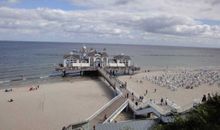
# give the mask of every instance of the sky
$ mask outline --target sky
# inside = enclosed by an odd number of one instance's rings
[[[37,41],[71,42],[102,43],[140,44],[186,46],[209,47],[220,47],[220,0],[0,0],[0,40]]]

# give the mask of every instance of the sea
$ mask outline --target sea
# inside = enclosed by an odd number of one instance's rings
[[[121,54],[129,55],[132,59],[132,64],[140,67],[148,69],[153,68],[157,68],[190,67],[216,67],[220,66],[220,48],[205,48],[185,47],[163,46],[141,45],[114,44],[77,43],[48,42],[33,42],[11,41],[0,41],[0,89],[18,85],[33,84],[63,80],[60,76],[60,73],[56,72],[55,68],[58,64],[63,62],[63,55],[68,53],[73,50],[79,50],[82,46],[86,46],[89,48],[94,48],[98,50],[107,49],[107,52],[110,56],[114,55]]]

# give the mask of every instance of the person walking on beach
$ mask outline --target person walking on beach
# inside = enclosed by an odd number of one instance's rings
[[[206,100],[206,95],[203,95],[202,102],[206,102],[207,98]]]
[[[211,98],[211,96],[209,92],[208,94],[208,100],[212,99]]]
[[[167,100],[168,102],[168,97],[167,99],[166,97],[165,102],[166,107],[168,105]]]
[[[104,118],[104,122],[107,118],[107,115],[105,113]]]
[[[161,105],[163,105],[163,98],[161,98]]]
[[[93,126],[93,130],[97,129],[96,128],[94,124]]]

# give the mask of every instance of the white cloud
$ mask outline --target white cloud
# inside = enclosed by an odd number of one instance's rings
[[[74,4],[90,7],[97,9],[105,9],[120,10],[120,11],[124,10],[129,11],[141,11],[149,14],[154,13],[171,14],[185,16],[189,16],[194,18],[198,18],[207,19],[205,18],[211,19],[220,20],[219,11],[220,13],[220,1],[218,0],[68,0],[70,1]]]
[[[220,3],[216,0],[196,0],[192,1],[188,0],[181,1],[177,0],[153,0],[155,1],[147,0],[101,0],[68,0],[73,3],[82,6],[90,7],[88,10],[65,11],[60,9],[49,9],[45,8],[29,9],[15,9],[7,7],[0,7],[0,39],[10,39],[28,36],[29,40],[36,38],[34,37],[50,40],[52,37],[57,39],[66,40],[85,39],[88,41],[101,38],[107,41],[106,39],[115,39],[112,41],[117,41],[117,39],[124,39],[124,42],[130,42],[134,41],[143,43],[147,40],[156,42],[159,38],[167,42],[173,41],[182,41],[183,43],[187,41],[194,42],[192,39],[196,38],[201,39],[206,38],[219,43],[220,35],[220,25],[212,25],[204,24],[198,19],[220,20],[220,17],[217,11],[220,11]],[[6,36],[5,32],[12,35]]]

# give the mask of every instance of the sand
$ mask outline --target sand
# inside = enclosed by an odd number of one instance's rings
[[[173,91],[165,87],[161,87],[152,83],[149,81],[143,78],[146,74],[149,75],[157,75],[163,72],[161,71],[155,71],[151,72],[147,72],[145,73],[143,72],[133,75],[131,79],[130,76],[123,76],[119,77],[120,80],[125,82],[126,80],[128,89],[132,90],[137,96],[144,96],[144,97],[144,101],[151,99],[157,103],[160,103],[160,99],[162,98],[164,99],[168,98],[171,102],[173,102],[179,106],[182,107],[188,106],[188,105],[193,103],[194,101],[198,101],[202,99],[203,95],[205,94],[207,95],[208,93],[213,94],[217,92],[219,93],[220,91],[220,87],[219,87],[216,85],[211,86],[207,85],[203,85],[195,88],[193,89],[189,89],[179,88],[175,91]],[[142,80],[143,82],[144,83],[136,82],[138,79],[138,81]],[[148,92],[146,96],[145,97],[146,90],[148,90]],[[156,89],[156,93],[155,94],[154,89]]]
[[[101,81],[91,80],[86,81],[66,82],[47,84],[40,85],[40,87],[38,90],[30,91],[28,87],[17,88],[13,88],[13,92],[4,92],[4,90],[1,90],[0,95],[0,130],[60,130],[63,126],[67,126],[72,123],[80,122],[86,119],[94,113],[106,103],[112,99],[112,93]],[[7,101],[11,98],[15,99],[12,103]]]

